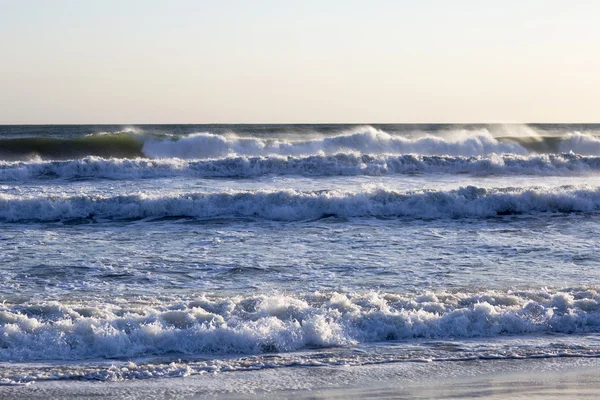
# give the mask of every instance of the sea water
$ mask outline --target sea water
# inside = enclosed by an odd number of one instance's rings
[[[267,368],[343,368],[407,362],[434,362],[565,357],[587,358],[600,356],[600,125],[372,125],[158,125],[150,126],[0,126],[0,385],[40,385],[47,381],[125,381],[250,371]]]

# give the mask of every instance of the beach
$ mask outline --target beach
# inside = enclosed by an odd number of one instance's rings
[[[79,397],[184,398],[221,396],[310,398],[373,397],[426,398],[583,396],[595,391],[600,329],[599,244],[600,228],[600,129],[597,125],[470,126],[426,125],[128,126],[46,126],[0,127],[0,147],[6,151],[0,164],[0,279],[0,397]]]
[[[361,399],[428,399],[432,398],[449,399],[480,398],[504,399],[509,398],[549,399],[582,398],[595,398],[600,385],[598,375],[600,364],[597,359],[539,359],[535,360],[503,360],[491,362],[463,361],[433,364],[407,363],[379,365],[372,367],[330,368],[305,368],[278,370],[267,370],[239,373],[210,374],[185,378],[173,378],[157,381],[100,382],[86,381],[49,382],[23,387],[0,387],[0,397],[5,398],[93,398],[168,399],[222,398],[235,399],[249,398],[288,399]]]
[[[326,1],[0,0],[0,353],[0,399],[527,399],[600,398],[600,65],[600,2],[522,1]]]

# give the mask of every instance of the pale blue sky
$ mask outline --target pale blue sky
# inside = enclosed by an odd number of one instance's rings
[[[507,0],[503,1],[376,1],[313,1],[69,0],[0,0],[0,123],[122,123],[413,122],[600,122],[600,1]]]

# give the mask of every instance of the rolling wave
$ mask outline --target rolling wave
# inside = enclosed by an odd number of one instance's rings
[[[455,293],[443,292],[413,295],[373,292],[351,294],[335,293],[319,293],[308,295],[258,295],[226,297],[205,297],[173,303],[155,301],[148,305],[99,303],[93,304],[48,302],[12,305],[5,303],[0,304],[0,361],[71,360],[126,358],[165,355],[259,354],[409,339],[450,339],[499,336],[515,334],[582,333],[600,332],[600,295],[593,289],[571,289],[562,291],[541,290],[517,292],[488,291]]]
[[[313,135],[305,140],[293,140],[277,138],[242,137],[231,134],[198,133],[185,136],[164,135],[130,132],[107,134],[95,134],[77,138],[66,139],[39,137],[0,139],[0,158],[7,160],[22,160],[40,158],[47,160],[75,159],[90,156],[124,158],[146,157],[150,158],[215,159],[230,157],[251,157],[284,156],[305,157],[313,155],[334,155],[339,153],[380,154],[405,154],[470,157],[497,154],[515,154],[519,155],[568,153],[572,152],[583,155],[600,155],[600,139],[590,134],[570,133],[554,137],[527,136],[519,137],[496,137],[486,129],[452,131],[435,136],[425,134],[417,137],[408,137],[393,135],[371,127],[364,127],[358,131],[354,130],[333,136]]]
[[[365,155],[341,153],[329,156],[287,157],[282,156],[260,157],[235,157],[207,160],[159,159],[138,158],[134,159],[107,159],[96,157],[87,157],[79,160],[14,162],[0,161],[0,181],[19,181],[45,179],[136,179],[174,177],[219,178],[245,178],[269,175],[339,176],[355,176],[359,175],[374,176],[397,174],[426,174],[430,173],[445,174],[503,175],[571,175],[598,172],[600,168],[600,157],[592,156],[581,156],[569,153],[557,155],[539,155],[525,156],[509,155],[480,157],[401,155]]]
[[[39,158],[48,159],[71,159],[84,157],[90,155],[105,157],[117,157],[121,158],[142,157],[143,137],[130,132],[121,132],[108,134],[97,134],[71,139],[65,139],[42,137],[10,138],[0,140],[0,159],[11,160],[18,160]]]
[[[517,143],[502,143],[497,140],[486,130],[478,130],[447,138],[432,136],[409,138],[391,135],[383,131],[368,127],[359,132],[295,142],[216,135],[208,133],[195,134],[171,141],[146,141],[142,150],[145,155],[155,158],[183,158],[187,159],[208,158],[220,158],[230,156],[258,156],[277,155],[300,156],[324,154],[328,155],[344,152],[355,152],[373,154],[410,154],[464,156],[485,155],[496,153],[504,153],[527,154],[526,150]]]
[[[500,215],[550,213],[600,212],[600,188],[577,188],[570,186],[551,189],[537,188],[519,189],[515,188],[497,189],[487,189],[468,186],[456,190],[403,192],[381,189],[370,189],[358,192],[330,191],[305,192],[294,190],[266,191],[235,191],[220,193],[189,193],[173,195],[150,195],[144,194],[109,196],[91,195],[63,196],[31,196],[0,194],[0,222],[87,220],[163,218],[167,217],[216,218],[253,218],[288,221],[310,220],[329,216],[346,217],[376,217],[449,218],[482,218]]]

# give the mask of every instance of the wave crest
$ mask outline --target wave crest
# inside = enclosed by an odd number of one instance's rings
[[[400,192],[383,189],[369,189],[359,192],[327,191],[303,192],[294,190],[229,192],[221,193],[191,193],[161,196],[143,194],[112,196],[82,195],[76,196],[18,196],[0,193],[0,221],[12,222],[31,221],[134,219],[173,217],[210,218],[237,218],[241,217],[288,221],[316,219],[325,216],[352,217],[468,218],[481,218],[514,214],[593,212],[600,212],[600,188],[583,188],[563,187],[552,189],[536,188],[520,189],[487,189],[471,186],[449,191],[432,191]]]
[[[500,143],[485,129],[447,138],[428,136],[411,139],[392,135],[377,129],[369,127],[360,132],[296,142],[216,135],[209,133],[200,133],[169,141],[145,141],[142,151],[145,155],[152,158],[182,158],[186,159],[217,158],[232,156],[261,156],[278,155],[291,156],[328,155],[346,152],[353,152],[373,154],[410,154],[463,156],[486,155],[494,153],[504,153],[527,154],[526,150],[517,143]]]
[[[480,157],[427,156],[417,155],[367,155],[338,153],[330,156],[286,157],[282,156],[260,157],[233,157],[209,160],[157,159],[107,159],[96,157],[87,157],[79,160],[61,161],[0,162],[0,181],[17,181],[43,179],[133,179],[175,177],[180,176],[202,178],[243,178],[267,175],[340,176],[355,176],[360,175],[373,176],[422,173],[492,175],[574,175],[600,171],[600,157],[592,156],[580,156],[572,154],[523,156],[511,155]]]
[[[306,157],[316,155],[329,156],[340,153],[352,153],[382,155],[411,154],[429,156],[458,156],[467,157],[512,154],[518,155],[567,153],[572,152],[584,155],[600,155],[600,139],[590,133],[571,132],[556,136],[541,136],[526,127],[506,129],[488,128],[437,131],[435,135],[425,132],[406,132],[393,134],[368,126],[349,129],[344,132],[327,133],[333,136],[311,133],[293,136],[279,135],[246,137],[230,133],[217,134],[205,132],[180,136],[176,135],[146,133],[129,130],[115,133],[95,134],[69,139],[42,137],[10,138],[0,140],[0,157],[7,160],[21,160],[39,157],[46,160],[74,159],[89,156],[128,158],[144,157],[155,158],[212,159],[231,157],[255,157],[278,156]]]
[[[372,292],[360,294],[327,293],[295,296],[275,295],[240,296],[225,298],[200,298],[173,304],[131,305],[100,304],[96,305],[66,304],[55,302],[18,305],[0,304],[0,361],[65,360],[136,357],[170,354],[202,355],[211,354],[256,354],[293,351],[310,348],[417,338],[434,339],[492,337],[510,334],[537,333],[587,333],[600,331],[600,297],[595,290],[554,291],[457,293],[423,293],[417,296]]]

